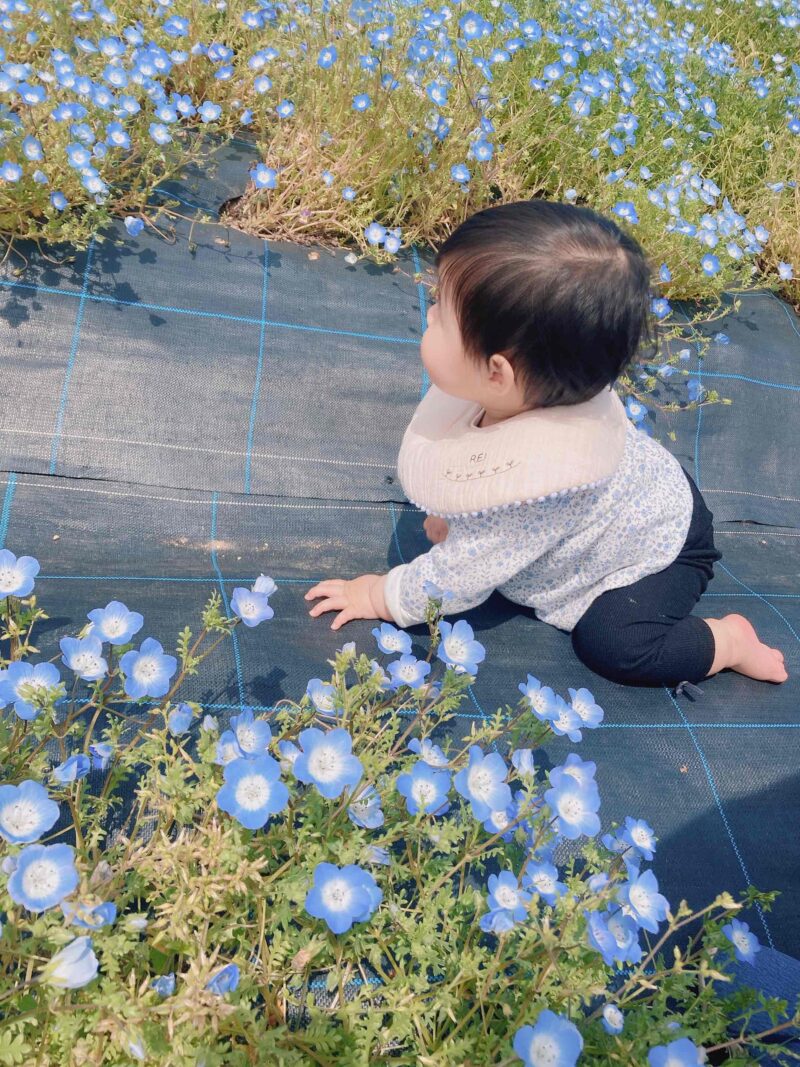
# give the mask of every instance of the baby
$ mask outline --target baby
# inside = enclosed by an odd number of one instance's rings
[[[428,514],[423,526],[434,548],[384,575],[321,581],[305,597],[319,600],[309,615],[337,611],[332,630],[354,619],[382,619],[406,627],[424,622],[428,581],[454,594],[443,602],[447,614],[459,614],[484,602],[495,589],[514,602],[534,609],[538,619],[570,633],[575,653],[591,670],[614,681],[647,686],[695,683],[726,668],[776,684],[788,679],[781,652],[762,643],[748,620],[737,614],[706,620],[690,613],[713,576],[713,563],[722,557],[714,545],[712,516],[692,478],[666,449],[633,425],[612,385],[636,360],[642,340],[652,347],[651,269],[639,244],[610,221],[587,208],[537,199],[494,206],[472,215],[451,234],[437,254],[439,300],[429,311],[420,354],[431,384],[404,434],[397,470],[407,498]]]

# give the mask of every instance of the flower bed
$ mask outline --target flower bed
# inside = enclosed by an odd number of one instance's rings
[[[456,742],[440,736],[486,656],[467,624],[441,621],[442,592],[430,590],[430,651],[424,660],[414,655],[410,636],[385,623],[374,630],[381,662],[347,645],[334,657],[331,680],[312,679],[300,701],[284,701],[266,718],[244,707],[225,729],[178,691],[236,626],[257,626],[272,618],[273,582],[266,576],[234,592],[230,619],[212,593],[198,635],[184,628],[173,656],[143,633],[143,617],[116,600],[91,612],[86,626],[49,662],[37,660],[32,628],[46,617],[33,592],[38,563],[2,549],[0,556],[2,610],[0,839],[2,1062],[55,1064],[367,1064],[604,1064],[695,1065],[707,1056],[743,1065],[763,1041],[742,1036],[764,999],[747,990],[724,995],[733,959],[752,962],[759,942],[735,913],[756,900],[767,909],[775,894],[722,895],[698,912],[666,901],[648,863],[656,851],[656,834],[636,817],[601,836],[596,765],[575,753],[545,774],[540,746],[555,734],[578,743],[605,715],[586,688],[561,696],[532,676],[519,684],[520,700]],[[126,782],[135,776],[136,796],[120,830],[107,832]],[[785,1002],[765,1005],[779,1031]],[[581,854],[563,858],[564,846],[577,843]]]

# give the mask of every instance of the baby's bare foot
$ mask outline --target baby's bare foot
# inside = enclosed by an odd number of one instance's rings
[[[760,641],[751,623],[743,615],[731,614],[720,620],[725,623],[732,639],[730,668],[754,679],[779,683],[786,681],[788,677],[784,662],[784,657],[780,650],[768,646]]]

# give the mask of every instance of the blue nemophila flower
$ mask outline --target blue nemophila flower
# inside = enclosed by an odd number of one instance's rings
[[[171,996],[175,990],[175,975],[173,971],[165,975],[159,976],[151,981],[150,985],[160,997],[164,997]]]
[[[438,601],[444,601],[449,599],[453,599],[455,594],[449,590],[443,590],[436,584],[426,579],[423,583],[423,590],[428,598]]]
[[[557,899],[568,891],[566,884],[558,881],[558,869],[551,863],[543,862],[529,864],[523,880],[525,885],[540,896],[548,905],[555,906]]]
[[[200,106],[197,112],[203,123],[209,123],[215,121],[220,117],[222,110],[221,105],[208,101],[204,101]]]
[[[271,619],[274,615],[274,611],[270,606],[268,600],[268,594],[258,592],[241,587],[235,587],[231,599],[231,608],[247,627],[253,627],[265,620]]]
[[[23,174],[23,168],[17,163],[6,160],[0,166],[0,179],[10,183],[14,183],[20,180]]]
[[[40,569],[40,565],[36,559],[30,556],[21,556],[17,558],[9,549],[0,549],[0,598],[12,596],[21,598],[29,596],[34,587],[34,580]]]
[[[245,758],[245,754],[237,741],[236,736],[232,730],[225,730],[217,741],[214,761],[216,764],[224,766],[236,759]]]
[[[755,955],[761,948],[756,936],[750,929],[748,924],[733,918],[730,923],[722,927],[722,932],[734,946],[736,960],[755,965]]]
[[[346,787],[354,788],[364,773],[361,763],[352,753],[352,739],[345,729],[339,728],[326,732],[312,727],[301,731],[298,740],[302,751],[294,763],[293,773],[299,781],[315,785],[321,794],[328,799],[338,798]]]
[[[109,901],[93,906],[69,900],[63,900],[60,906],[65,918],[65,925],[73,925],[87,929],[99,929],[113,924],[116,918],[117,912],[116,903]]]
[[[384,814],[381,808],[381,797],[373,786],[369,787],[349,803],[347,811],[350,819],[357,826],[368,829],[375,829],[384,824]],[[349,794],[354,790],[347,790]]]
[[[29,135],[24,138],[22,142],[22,151],[26,158],[31,161],[40,161],[44,158],[44,154],[41,142],[34,137]]]
[[[87,776],[91,768],[91,762],[88,756],[83,753],[73,754],[52,770],[52,777],[62,784],[67,784],[78,780]]]
[[[687,392],[690,402],[696,402],[705,392],[705,388],[699,379],[689,379],[687,382]]]
[[[140,613],[128,610],[124,604],[118,601],[111,601],[103,608],[94,609],[86,615],[92,624],[89,633],[114,646],[122,645],[128,642],[142,627],[144,620]]]
[[[334,686],[317,678],[313,678],[308,682],[306,692],[318,713],[325,716],[336,716],[338,712],[336,706],[336,690]]]
[[[613,912],[607,911],[603,916],[608,930],[614,939],[616,944],[615,958],[621,965],[638,963],[642,958],[643,952],[639,942],[639,928],[633,918],[617,910]]]
[[[618,945],[603,916],[597,912],[583,911],[587,922],[587,941],[590,947],[600,953],[606,966],[612,967],[618,956],[619,950]]]
[[[511,755],[511,763],[521,778],[533,777],[535,774],[535,766],[533,757],[533,753],[531,749],[515,749]]]
[[[297,758],[300,754],[300,750],[292,741],[279,741],[277,746],[279,754],[279,762],[281,769],[284,773],[293,772],[294,764]]]
[[[231,717],[230,722],[236,741],[243,756],[251,758],[267,754],[269,744],[272,738],[271,728],[264,718],[255,718],[252,708],[246,707],[239,714]]]
[[[700,1049],[688,1038],[683,1037],[665,1046],[658,1046],[650,1050],[648,1054],[648,1067],[697,1067],[704,1062],[704,1056]]]
[[[253,584],[252,591],[258,593],[263,594],[269,597],[277,591],[277,584],[271,577],[261,573]]]
[[[436,769],[423,759],[415,763],[410,772],[401,773],[396,780],[397,791],[405,798],[408,812],[413,815],[421,813],[440,816],[446,813],[450,806],[448,798],[449,791],[452,783],[448,772]]]
[[[89,747],[89,753],[92,758],[92,768],[98,770],[105,770],[109,766],[113,752],[113,746],[109,743],[101,742],[91,743]]]
[[[85,681],[96,681],[105,677],[108,672],[108,665],[102,654],[102,642],[98,637],[91,635],[82,639],[67,637],[62,638],[59,643],[62,653],[62,663]]]
[[[439,746],[435,744],[427,737],[421,741],[417,738],[412,738],[407,747],[412,752],[420,756],[421,759],[432,767],[446,767],[450,761]]]
[[[485,648],[474,637],[473,629],[463,619],[452,625],[444,620],[438,625],[442,639],[437,650],[437,657],[458,673],[477,674],[478,665],[485,657]]]
[[[514,835],[514,828],[508,829],[515,820],[517,813],[515,806],[513,804],[506,809],[492,812],[487,819],[483,821],[483,826],[487,833],[494,835],[494,834],[502,833],[502,839],[507,842],[512,840]]]
[[[498,935],[508,932],[513,929],[516,924],[511,912],[500,908],[496,908],[485,913],[479,920],[479,927],[483,932]]]
[[[583,1048],[583,1040],[576,1026],[563,1016],[558,1015],[545,1008],[540,1014],[535,1026],[525,1025],[517,1031],[514,1038],[513,1049],[527,1067],[574,1067]]]
[[[15,844],[35,842],[55,824],[59,817],[59,805],[49,797],[47,791],[40,783],[26,779],[18,785],[0,784],[0,834],[7,842]]]
[[[418,660],[412,655],[402,655],[399,660],[393,661],[387,665],[390,681],[390,688],[395,691],[405,684],[411,688],[418,688],[423,685],[431,670],[430,664],[423,660]]]
[[[369,920],[381,902],[383,894],[371,874],[359,866],[351,864],[340,867],[333,864],[322,862],[315,867],[313,885],[306,895],[305,909],[308,914],[316,918],[323,919],[334,934],[340,934],[349,930],[354,922],[364,922]]]
[[[625,828],[620,831],[619,838],[634,848],[647,862],[652,860],[656,845],[656,839],[653,829],[643,820],[635,820],[628,815],[625,819]]]
[[[455,775],[454,784],[457,792],[471,803],[472,811],[476,819],[482,821],[488,818],[491,812],[506,809],[512,802],[511,790],[506,782],[507,768],[501,756],[496,751],[485,756],[479,746],[474,745],[469,748],[469,765]]]
[[[50,203],[56,210],[61,211],[65,210],[68,205],[68,201],[62,192],[58,191],[53,191],[50,195]]]
[[[289,797],[288,789],[280,779],[279,763],[267,754],[253,759],[236,759],[226,764],[223,773],[225,783],[218,792],[216,798],[219,807],[230,814],[242,825],[251,830],[262,828],[271,816],[276,814],[287,806]]]
[[[615,1005],[606,1003],[602,1010],[602,1024],[607,1033],[614,1035],[621,1033],[624,1027],[624,1016],[622,1011]]]
[[[138,651],[132,650],[124,654],[120,660],[120,667],[125,677],[124,692],[133,699],[149,696],[156,698],[164,696],[169,689],[170,682],[177,669],[177,659],[170,655],[164,654],[162,645],[155,638],[146,638]]]
[[[573,689],[568,687],[572,710],[577,713],[581,720],[584,728],[596,728],[604,717],[604,711],[595,701],[593,694],[586,688]]]
[[[596,771],[596,764],[592,761],[584,761],[575,753],[570,753],[563,764],[553,768],[547,773],[552,786],[558,787],[565,776],[573,778],[581,786],[587,788],[594,782],[594,775]]]
[[[658,892],[658,882],[653,872],[648,870],[625,883],[618,890],[617,897],[627,914],[631,915],[639,926],[652,933],[658,933],[658,923],[666,918],[669,908],[669,904],[666,898]]]
[[[371,632],[375,638],[381,652],[389,655],[394,654],[407,655],[411,653],[412,647],[412,640],[410,635],[385,622],[378,628],[373,628]]]
[[[174,736],[178,736],[186,732],[189,728],[192,722],[193,716],[193,710],[187,703],[180,703],[170,711],[167,722],[167,726],[170,733]]]
[[[640,423],[648,413],[648,407],[629,395],[625,403],[625,408],[630,419],[635,423]]]
[[[488,879],[488,894],[487,903],[490,910],[503,910],[508,912],[515,923],[521,922],[526,918],[528,905],[532,895],[521,888],[515,875],[510,871],[503,871],[498,875],[491,874]]]
[[[136,237],[144,230],[144,221],[140,218],[128,215],[124,218],[124,223],[127,233],[132,237]]]
[[[524,698],[529,704],[535,716],[541,721],[550,721],[558,712],[559,701],[563,699],[556,695],[552,688],[545,686],[534,676],[528,674],[526,683],[520,683],[518,687]]]
[[[33,844],[25,847],[17,856],[17,867],[8,879],[8,891],[11,898],[31,912],[40,912],[57,905],[77,888],[79,878],[74,862],[74,847],[64,844],[45,845]]]
[[[259,163],[257,166],[249,171],[249,175],[257,188],[275,188],[278,171],[273,168],[269,167],[264,163]]]
[[[575,840],[582,835],[593,837],[600,831],[600,820],[596,813],[600,805],[599,793],[593,781],[590,786],[583,786],[569,776],[565,776],[558,786],[546,791],[544,795],[545,802],[557,817],[555,825],[556,832],[570,840]]]
[[[58,669],[52,663],[41,663],[34,665],[20,661],[15,661],[4,671],[0,671],[0,709],[14,700],[14,709],[19,718],[28,721],[35,719],[41,712],[32,702],[32,691],[43,691],[49,700],[59,691],[60,679]]]
[[[205,988],[209,991],[218,995],[224,995],[236,989],[239,982],[240,972],[238,966],[234,963],[230,963],[222,968],[213,975],[206,984]]]
[[[166,124],[158,122],[154,122],[149,125],[149,134],[151,139],[157,144],[162,146],[172,141],[172,137],[169,128]]]
[[[40,973],[39,979],[42,983],[60,989],[78,989],[92,981],[98,972],[99,963],[93,951],[91,936],[84,935],[74,939],[52,957]]]
[[[559,736],[567,736],[574,743],[581,742],[582,736],[580,727],[582,720],[575,710],[561,697],[557,696],[554,706],[546,719],[554,733]]]

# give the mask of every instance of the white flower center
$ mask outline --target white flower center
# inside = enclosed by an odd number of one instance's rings
[[[641,846],[647,846],[650,839],[649,835],[645,829],[640,827],[637,827],[632,834],[633,839],[635,843]]]
[[[562,708],[557,719],[553,720],[553,725],[561,729],[566,730],[569,726],[569,713],[567,708]]]
[[[334,878],[327,882],[321,891],[321,895],[324,906],[332,911],[341,911],[346,909],[349,905],[352,898],[352,889],[345,879],[340,877]]]
[[[48,897],[57,889],[60,883],[60,874],[59,867],[51,860],[44,858],[30,863],[23,876],[23,888],[26,896],[36,900]]]
[[[554,1067],[560,1062],[560,1047],[557,1041],[548,1035],[538,1035],[533,1038],[530,1048],[530,1060],[532,1067]]]
[[[309,771],[312,777],[324,783],[336,781],[341,772],[341,759],[339,753],[330,746],[319,746],[314,749],[309,758],[308,763]]]
[[[509,824],[511,820],[507,813],[502,810],[491,813],[491,819],[495,826],[500,830],[505,829]]]
[[[749,946],[749,940],[746,934],[742,930],[737,930],[732,939],[734,944],[739,950],[744,952],[748,950]]]
[[[125,628],[125,623],[122,616],[113,616],[106,618],[102,626],[102,631],[109,637],[116,637],[123,633]]]
[[[393,652],[401,651],[402,642],[397,635],[389,635],[383,638],[383,643],[386,648]]]
[[[618,947],[622,948],[627,944],[629,935],[626,930],[616,918],[610,918],[607,923],[608,930],[612,935]]]
[[[32,802],[25,800],[17,800],[5,805],[0,812],[0,823],[12,836],[27,836],[39,826],[39,817],[36,806]]]
[[[516,908],[519,901],[519,896],[518,891],[508,886],[504,885],[496,889],[494,896],[501,908],[510,909]]]
[[[399,669],[398,673],[402,679],[409,682],[416,679],[418,672],[415,664],[405,664]]]
[[[139,657],[133,672],[135,680],[141,684],[146,684],[153,680],[159,673],[159,669],[158,664],[155,658],[150,656]]]
[[[582,720],[586,720],[589,714],[589,704],[583,699],[576,699],[572,703],[572,707]]]
[[[19,584],[19,575],[16,569],[7,565],[0,568],[0,590],[5,591],[6,587],[10,588]]]
[[[579,818],[584,812],[584,805],[581,798],[570,794],[561,797],[558,806],[558,811],[559,815],[569,822],[573,822]]]
[[[427,807],[434,798],[436,793],[436,789],[430,781],[419,779],[414,781],[411,791],[412,798],[420,806]]]
[[[532,881],[538,891],[544,894],[549,894],[555,891],[555,881],[552,876],[545,872],[539,872],[533,877]]]
[[[94,654],[87,652],[80,652],[74,657],[73,662],[72,669],[80,674],[87,673],[95,673],[99,668],[99,658]]]
[[[603,1013],[606,1019],[611,1026],[618,1028],[622,1026],[624,1021],[622,1013],[616,1006],[606,1006]]]
[[[272,788],[263,774],[249,774],[245,777],[240,779],[236,784],[236,803],[247,811],[257,811],[265,805],[269,799]]]
[[[461,663],[466,658],[467,648],[466,642],[462,639],[453,637],[451,634],[445,639],[444,644],[445,651],[449,659],[457,663]]]
[[[528,690],[527,695],[533,709],[540,713],[544,713],[546,706],[546,699],[543,694],[541,689],[537,690]]]
[[[639,912],[648,907],[650,900],[647,890],[640,886],[634,886],[630,891],[629,896],[630,902]]]
[[[333,695],[328,691],[317,692],[314,698],[314,701],[319,710],[328,711],[332,711],[334,707],[334,702]]]
[[[485,801],[487,796],[492,789],[494,784],[494,779],[489,771],[480,766],[476,766],[468,772],[468,784],[470,792],[480,800]]]
[[[585,786],[588,780],[588,777],[582,769],[574,766],[564,767],[564,773],[570,776],[582,786]]]
[[[255,601],[246,597],[242,597],[239,601],[239,611],[243,617],[251,617],[255,614],[257,609]]]
[[[251,752],[255,750],[256,744],[256,737],[254,729],[249,726],[237,726],[236,734],[237,740],[240,746],[244,751]]]

